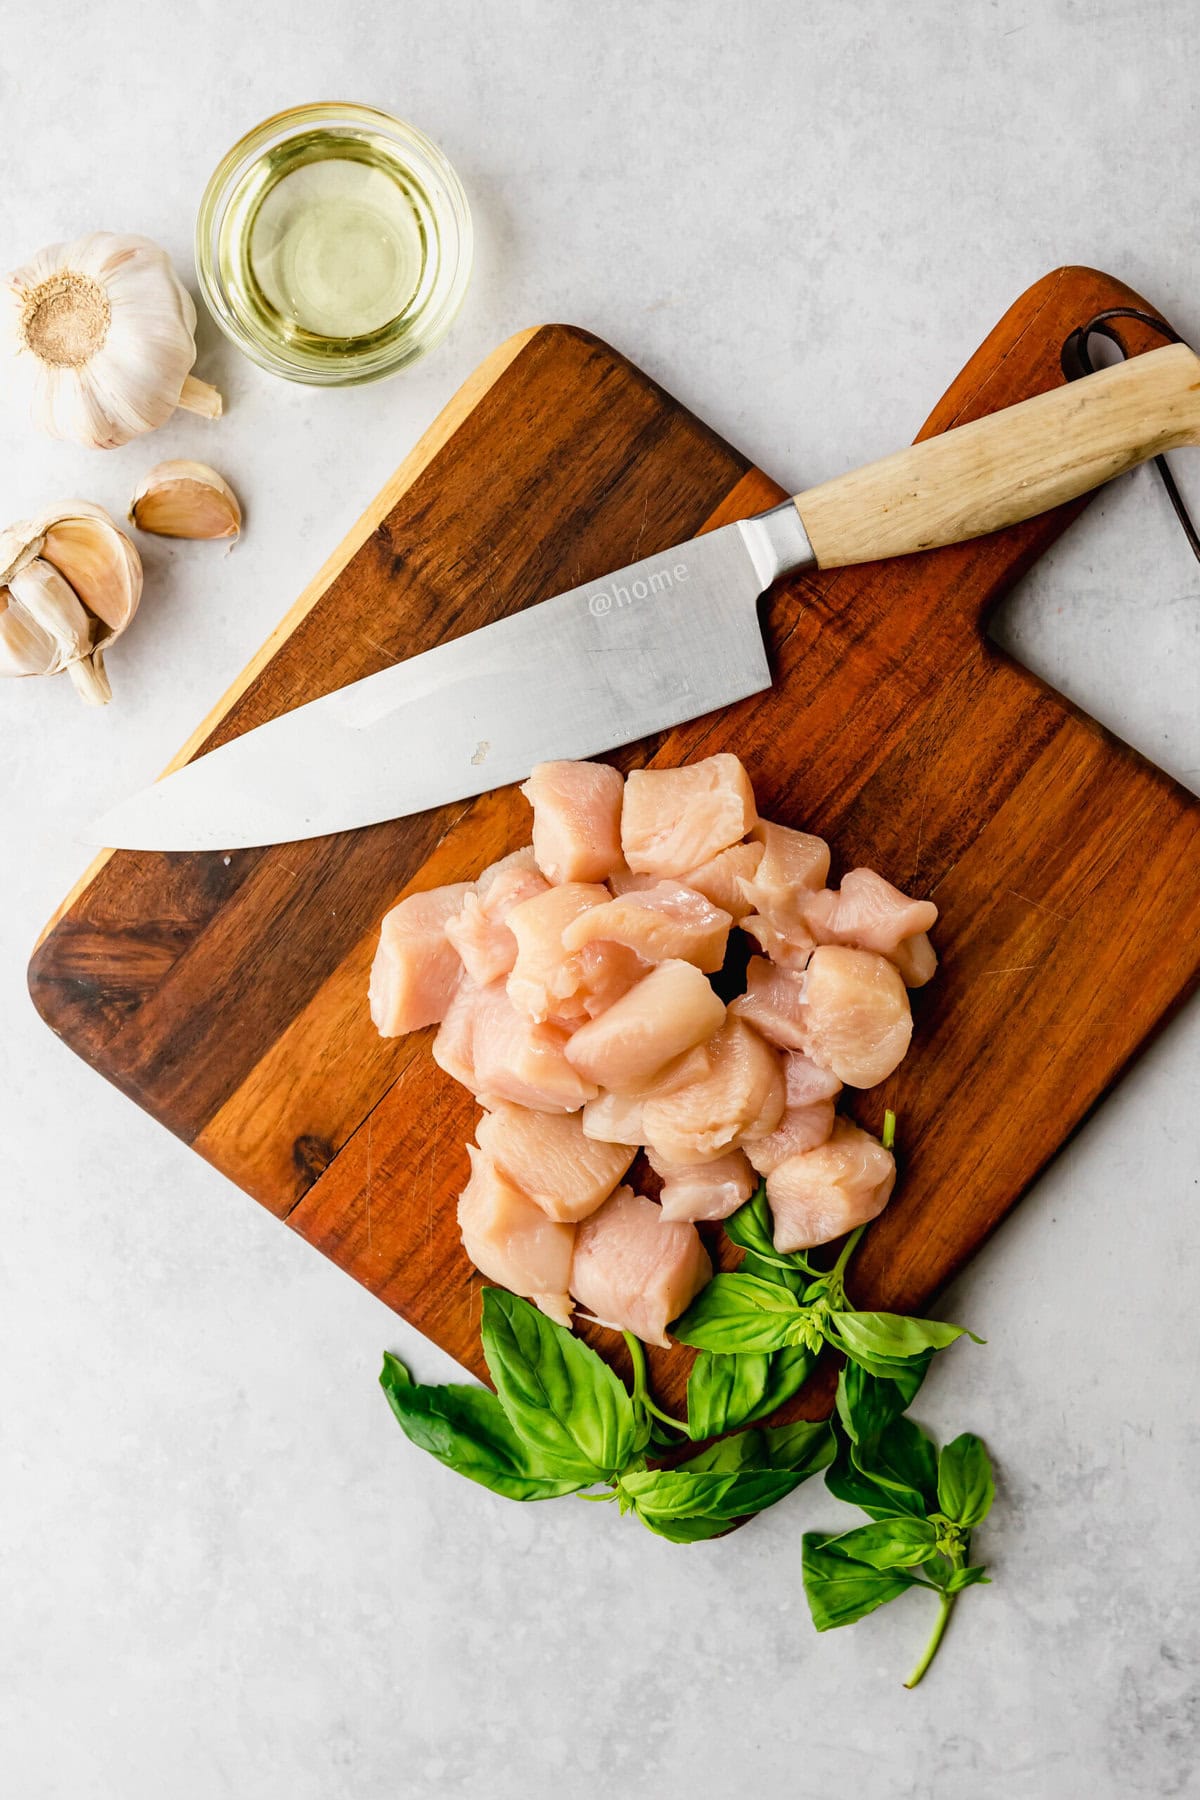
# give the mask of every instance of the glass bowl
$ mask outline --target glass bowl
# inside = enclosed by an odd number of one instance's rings
[[[296,107],[267,119],[235,144],[212,174],[201,203],[196,228],[196,265],[203,297],[224,333],[257,364],[290,380],[325,386],[356,385],[389,376],[427,354],[446,334],[463,301],[471,272],[472,230],[467,198],[452,166],[433,142],[413,126],[375,109],[345,103]]]

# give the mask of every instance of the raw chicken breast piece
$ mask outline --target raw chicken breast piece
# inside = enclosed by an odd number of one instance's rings
[[[721,754],[677,768],[634,770],[626,778],[621,821],[621,843],[629,870],[667,877],[683,877],[747,835],[758,819],[749,777],[737,756]]]
[[[747,970],[747,990],[728,1004],[730,1015],[744,1020],[770,1042],[788,1050],[799,1050],[805,1041],[803,1004],[806,983],[802,974],[779,968],[765,958],[750,959]]]
[[[648,971],[650,965],[642,960],[634,951],[623,945],[609,942],[597,942],[586,946],[577,953],[579,965],[579,982],[575,999],[588,1019],[596,1018],[630,990]]]
[[[447,921],[460,912],[473,883],[456,883],[406,897],[385,914],[369,980],[369,1000],[372,1020],[383,1037],[395,1037],[442,1020],[462,976],[462,962],[446,935]]]
[[[752,908],[743,893],[742,883],[751,881],[764,854],[764,844],[752,841],[734,845],[688,873],[684,878],[685,884],[703,895],[716,906],[729,913],[735,921],[740,921]]]
[[[831,1139],[822,1146],[788,1158],[767,1175],[767,1197],[773,1215],[775,1248],[781,1253],[806,1249],[832,1240],[878,1216],[888,1201],[895,1181],[895,1158],[875,1139],[845,1118],[838,1118]]]
[[[844,1083],[830,1070],[823,1068],[801,1052],[792,1051],[784,1056],[786,1103],[789,1108],[807,1106],[823,1100],[834,1100],[841,1091]]]
[[[787,1106],[775,1130],[764,1137],[744,1140],[743,1148],[748,1159],[758,1173],[766,1176],[788,1158],[815,1148],[828,1140],[834,1128],[835,1114],[833,1099],[822,1099],[798,1106]]]
[[[712,1275],[712,1264],[693,1224],[664,1220],[659,1206],[627,1187],[619,1187],[603,1206],[577,1227],[570,1285],[576,1300],[602,1323],[614,1329],[628,1329],[646,1343],[668,1346],[667,1325],[682,1313]]]
[[[431,1050],[434,1062],[456,1081],[474,1093],[476,1088],[474,1053],[474,1039],[476,1008],[481,989],[468,978],[463,977],[434,1038]]]
[[[474,1146],[467,1146],[472,1172],[458,1202],[458,1221],[465,1251],[472,1262],[487,1278],[536,1303],[543,1312],[560,1324],[570,1326],[573,1307],[568,1290],[575,1235],[574,1225],[554,1222]]]
[[[499,1171],[553,1220],[574,1223],[594,1212],[614,1190],[637,1154],[636,1146],[594,1141],[585,1136],[581,1114],[552,1115],[497,1101],[478,1123],[476,1134],[479,1147]]]
[[[841,943],[891,956],[903,940],[930,930],[939,916],[933,902],[911,899],[875,871],[859,867],[844,874],[839,890],[823,889],[810,897],[803,916],[818,942]]]
[[[754,835],[763,842],[763,854],[751,880],[743,882],[742,893],[749,907],[779,933],[790,936],[805,929],[805,906],[814,893],[822,889],[828,876],[830,857],[829,846],[818,836],[766,821],[760,821]]]
[[[777,1127],[785,1106],[785,1087],[781,1060],[777,1052],[740,1018],[731,1018],[702,1049],[708,1068],[669,1092],[646,1099],[643,1109],[644,1142],[665,1162],[681,1166],[714,1161],[749,1138],[763,1138]]]
[[[907,988],[914,989],[924,986],[933,977],[938,965],[937,955],[927,934],[920,932],[902,940],[890,954],[889,958],[896,966]]]
[[[586,1136],[605,1142],[640,1145],[644,1142],[643,1109],[648,1099],[666,1093],[708,1074],[712,1065],[702,1044],[673,1059],[655,1078],[649,1080],[634,1093],[626,1094],[605,1090],[584,1106],[582,1117],[583,1129]]]
[[[485,1105],[502,1099],[538,1112],[563,1113],[576,1111],[597,1093],[597,1085],[581,1077],[564,1055],[570,1034],[557,1025],[536,1022],[510,1002],[504,981],[498,981],[475,993],[471,1026],[471,1050],[474,1078],[472,1085],[476,1097]]]
[[[625,894],[644,891],[657,886],[661,878],[652,874],[636,874],[623,866],[608,877],[607,884],[616,898]]]
[[[536,765],[520,790],[534,810],[533,849],[538,866],[552,883],[600,882],[621,865],[620,825],[624,783],[619,771],[608,765],[583,761],[553,761]]]
[[[464,900],[463,910],[446,921],[446,936],[455,947],[472,981],[483,987],[511,970],[517,954],[516,940],[506,921],[514,907],[546,890],[549,885],[536,867],[532,850],[526,846],[487,868]]]
[[[660,963],[599,1017],[575,1031],[565,1049],[569,1061],[588,1082],[622,1093],[635,1093],[673,1059],[712,1036],[722,1024],[726,1010],[704,976],[689,963],[673,960]]]
[[[647,1156],[651,1166],[662,1179],[660,1202],[662,1220],[715,1221],[727,1218],[751,1197],[756,1185],[756,1178],[742,1150],[734,1150],[711,1162],[692,1165],[678,1165],[667,1162],[656,1152],[648,1151]]]
[[[780,968],[799,973],[805,968],[816,942],[805,926],[795,927],[785,933],[779,930],[764,916],[752,913],[742,919],[741,928],[754,939],[766,956]]]
[[[508,978],[508,991],[513,1003],[537,1022],[551,1021],[566,1025],[578,1023],[587,1015],[580,995],[584,969],[578,955],[563,949],[563,932],[584,911],[610,902],[609,890],[599,884],[567,883],[551,887],[514,907],[506,922],[516,941],[517,953]]]
[[[814,1060],[854,1087],[869,1088],[884,1079],[902,1062],[912,1035],[912,1017],[905,985],[892,963],[876,952],[828,944],[815,949],[804,978],[802,1049]]]
[[[581,913],[563,930],[563,947],[570,952],[600,941],[627,946],[647,964],[676,959],[691,962],[704,973],[715,973],[723,965],[732,916],[714,905],[701,894],[676,881],[665,880],[643,890],[632,892]]]

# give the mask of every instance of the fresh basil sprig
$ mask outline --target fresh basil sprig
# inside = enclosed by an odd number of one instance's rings
[[[850,1307],[845,1293],[845,1270],[864,1228],[849,1235],[833,1267],[822,1272],[800,1253],[785,1254],[775,1251],[764,1183],[753,1197],[724,1223],[727,1235],[749,1254],[739,1272],[714,1276],[672,1327],[675,1338],[698,1349],[725,1355],[764,1354],[800,1347],[815,1356],[827,1342],[876,1376],[896,1379],[906,1366],[947,1346],[965,1333],[961,1326],[884,1312],[859,1312]]]
[[[825,1477],[831,1492],[867,1512],[872,1522],[839,1534],[807,1533],[803,1539],[803,1580],[814,1624],[820,1632],[853,1623],[912,1587],[924,1587],[938,1594],[939,1610],[931,1638],[906,1685],[915,1686],[926,1672],[940,1644],[958,1593],[968,1586],[988,1581],[984,1566],[970,1563],[970,1533],[987,1515],[995,1495],[990,1462],[980,1438],[967,1432],[938,1452],[932,1438],[902,1412],[908,1402],[893,1378],[875,1376],[848,1362],[839,1377],[835,1455]]]
[[[649,1529],[676,1542],[693,1542],[717,1535],[787,1495],[806,1478],[831,1463],[836,1443],[828,1422],[741,1431],[671,1468],[649,1468],[646,1455],[654,1426],[667,1427],[677,1442],[687,1429],[657,1407],[648,1391],[643,1346],[626,1333],[635,1373],[631,1393],[601,1356],[527,1302],[499,1288],[484,1291],[482,1334],[484,1355],[497,1392],[467,1385],[419,1387],[399,1358],[386,1354],[380,1383],[406,1436],[450,1467],[511,1500],[535,1500],[582,1492],[588,1499],[617,1500],[622,1512],[633,1511]]]

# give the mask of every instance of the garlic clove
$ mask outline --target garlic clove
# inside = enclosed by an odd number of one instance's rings
[[[63,575],[85,607],[106,627],[105,639],[121,633],[135,613],[142,591],[142,564],[134,545],[101,509],[84,502],[70,502],[68,510],[54,509],[58,516],[32,521],[42,530],[41,556]]]
[[[137,528],[155,534],[188,539],[227,539],[239,536],[242,510],[232,488],[215,470],[201,463],[184,460],[168,460],[153,467],[142,480],[132,500],[129,516]]]
[[[0,348],[9,351],[10,378],[25,385],[34,421],[51,434],[96,447],[111,448],[163,423],[180,404],[215,417],[221,412],[219,394],[190,375],[195,358],[195,307],[163,251],[143,237],[95,231],[70,243],[50,246],[0,284]]]
[[[42,672],[56,673],[91,652],[93,626],[83,605],[59,571],[36,556],[13,574],[8,584],[9,606],[20,610],[42,635],[52,641],[54,647],[50,666]]]
[[[88,501],[68,501],[0,532],[0,676],[41,675],[66,671],[84,700],[101,705],[112,696],[104,666],[104,648],[126,627],[136,611],[142,589],[142,566],[136,548],[102,508]]]

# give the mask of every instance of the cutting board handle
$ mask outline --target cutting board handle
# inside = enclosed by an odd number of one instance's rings
[[[794,499],[819,568],[836,568],[948,545],[1015,525],[1083,494],[1153,456],[1200,441],[1200,358],[1186,345],[1173,343],[956,428],[822,484]]]

